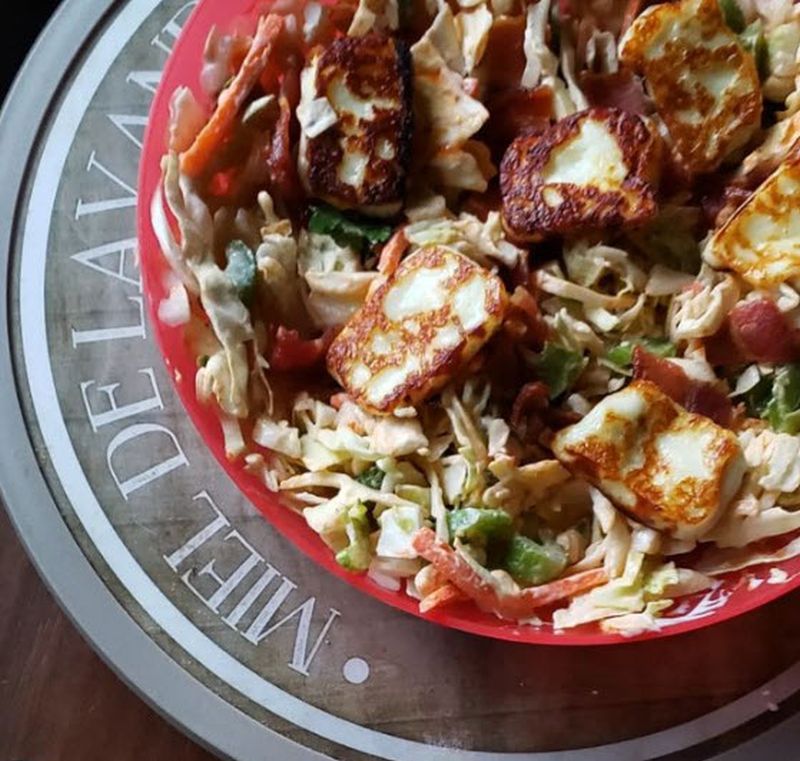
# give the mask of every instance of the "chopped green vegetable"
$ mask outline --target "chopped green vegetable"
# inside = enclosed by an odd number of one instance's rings
[[[257,270],[255,256],[249,247],[242,240],[234,240],[228,244],[226,251],[227,265],[225,269],[225,274],[234,285],[241,300],[246,306],[250,306],[253,297]]]
[[[606,356],[607,360],[621,368],[625,369],[631,366],[633,359],[633,353],[636,346],[640,345],[649,352],[659,357],[676,357],[676,348],[668,339],[662,338],[649,338],[645,337],[626,340],[609,350]]]
[[[349,543],[347,547],[339,551],[336,555],[336,560],[341,566],[350,571],[364,571],[369,567],[371,560],[369,541],[370,526],[367,508],[365,504],[359,502],[348,510],[346,530]]]
[[[766,419],[774,430],[794,435],[800,432],[800,364],[791,364],[782,367],[776,371],[772,388],[772,397],[761,416]]]
[[[760,78],[763,82],[769,75],[769,53],[767,41],[764,33],[763,22],[758,19],[745,28],[740,35],[740,40],[743,46],[754,58]]]
[[[383,470],[376,465],[374,465],[357,476],[356,481],[361,484],[373,489],[380,490],[385,474]]]
[[[329,235],[341,246],[347,246],[358,252],[363,253],[365,249],[374,245],[385,242],[392,236],[392,226],[348,216],[330,206],[312,206],[308,228],[310,232]]]
[[[639,252],[653,263],[659,263],[670,268],[691,274],[698,274],[701,263],[701,255],[697,232],[701,222],[701,213],[699,207],[666,205],[649,224],[628,232],[627,238]]]
[[[399,26],[401,30],[409,28],[413,20],[413,15],[414,11],[413,4],[413,0],[398,0],[398,6]]]
[[[753,417],[759,417],[767,421],[773,430],[794,435],[800,433],[800,364],[790,364],[775,368],[774,374],[762,375],[759,382],[742,395],[748,414]]]
[[[585,365],[584,357],[579,353],[547,341],[542,351],[533,361],[533,368],[539,378],[548,386],[550,399],[554,399],[560,396],[572,387],[580,375]]]
[[[763,375],[753,388],[749,389],[742,397],[746,407],[748,415],[759,418],[763,415],[772,398],[772,390],[774,378],[773,375]]]
[[[543,584],[559,576],[566,567],[567,563],[566,551],[554,541],[542,544],[522,535],[515,535],[509,543],[503,566],[520,585],[527,586]]]
[[[745,28],[745,20],[743,12],[738,4],[737,0],[719,0],[719,4],[725,21],[732,31],[738,34],[742,32]]]
[[[506,540],[513,534],[512,518],[505,512],[498,509],[466,507],[450,511],[447,516],[450,535],[456,538],[482,544],[495,540]]]
[[[210,359],[209,355],[204,354],[198,357],[196,362],[198,367],[205,367],[208,363]]]

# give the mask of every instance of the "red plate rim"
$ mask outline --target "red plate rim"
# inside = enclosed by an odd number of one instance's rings
[[[328,572],[364,593],[392,607],[446,627],[495,639],[531,644],[573,646],[624,644],[665,637],[704,628],[752,611],[800,586],[800,557],[773,565],[789,572],[789,580],[780,584],[763,583],[753,590],[742,584],[744,572],[729,574],[724,583],[733,590],[726,604],[707,617],[684,621],[668,627],[627,636],[603,632],[595,623],[561,632],[507,622],[480,611],[468,603],[421,615],[417,602],[402,591],[396,592],[383,588],[366,576],[349,573],[336,563],[331,551],[297,514],[285,507],[252,476],[226,458],[219,424],[214,412],[197,401],[194,390],[195,361],[184,344],[183,329],[165,326],[157,317],[157,306],[167,294],[165,276],[169,269],[162,255],[150,222],[150,204],[160,179],[160,160],[165,150],[170,97],[179,85],[189,86],[201,98],[198,80],[202,53],[207,36],[212,27],[229,28],[237,18],[254,16],[264,3],[253,0],[202,0],[187,21],[168,61],[152,104],[143,145],[138,186],[137,230],[144,292],[149,316],[161,354],[183,405],[207,446],[240,490],[285,538]]]

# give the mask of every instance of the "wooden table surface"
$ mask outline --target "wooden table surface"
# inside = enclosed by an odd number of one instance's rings
[[[210,761],[214,758],[167,723],[122,683],[88,646],[59,608],[42,583],[20,545],[4,511],[0,505],[0,685],[0,761]]]

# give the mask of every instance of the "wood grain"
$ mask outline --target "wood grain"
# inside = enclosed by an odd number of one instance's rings
[[[211,761],[214,757],[174,729],[125,686],[85,643],[48,593],[21,548],[5,513],[0,505],[0,674],[0,761]]]

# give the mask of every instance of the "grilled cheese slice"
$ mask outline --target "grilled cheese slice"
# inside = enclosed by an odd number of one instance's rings
[[[542,135],[518,137],[508,148],[501,165],[501,185],[504,223],[511,236],[521,240],[537,240],[548,235],[573,233],[643,222],[656,214],[655,185],[657,181],[660,152],[660,141],[639,116],[614,109],[595,108],[576,114],[559,122]]]
[[[498,277],[452,249],[434,246],[421,249],[405,259],[393,276],[375,290],[333,342],[326,357],[329,371],[359,405],[376,414],[388,414],[400,407],[418,404],[444,386],[485,344],[502,322],[507,301],[505,288]]]
[[[681,539],[695,540],[712,527],[740,485],[746,465],[736,436],[705,417],[687,412],[672,401],[654,384],[647,381],[634,381],[625,389],[605,398],[579,422],[559,432],[553,443],[553,450],[559,460],[575,473],[592,482],[623,510],[636,520]]]
[[[358,38],[348,37],[335,40],[327,48],[314,51],[301,75],[301,100],[296,112],[301,125],[298,166],[301,179],[309,195],[342,209],[351,209],[373,216],[392,216],[402,208],[410,150],[412,126],[410,67],[410,55],[404,43],[386,36],[372,33]]]
[[[743,48],[738,38],[725,22],[717,0],[683,0],[649,7],[635,20],[620,43],[620,61],[643,75],[658,112],[666,127],[685,168],[692,174],[713,171],[732,152],[746,143],[760,125],[762,102],[757,66],[752,55]]]
[[[795,156],[786,161],[760,185],[750,198],[715,232],[704,252],[704,259],[714,267],[734,270],[755,288],[767,287],[800,277],[800,157]]]

